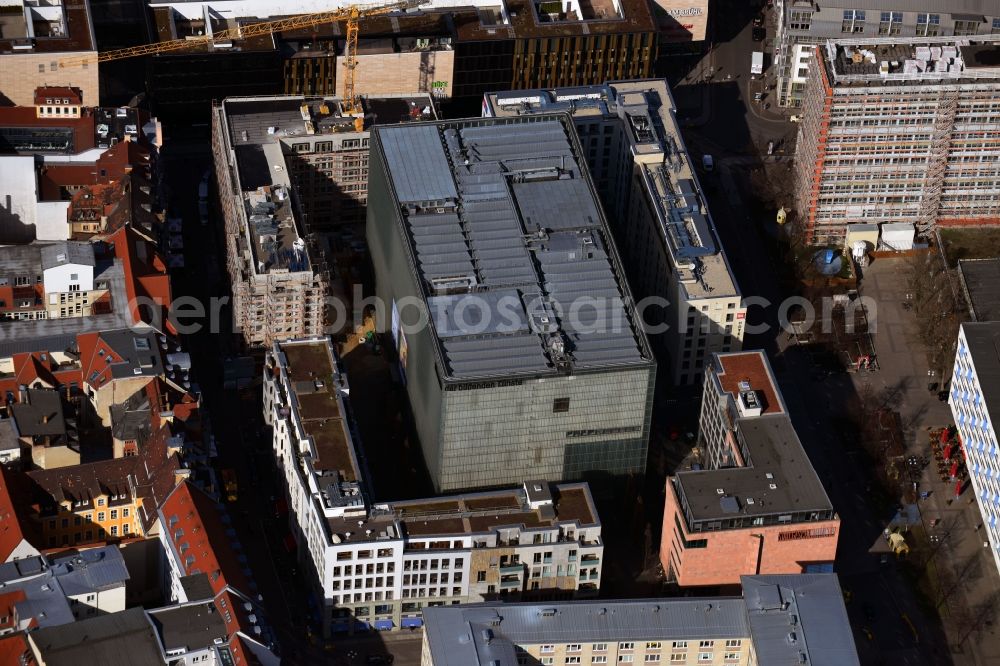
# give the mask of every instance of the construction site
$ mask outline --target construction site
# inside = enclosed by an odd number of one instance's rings
[[[995,140],[1000,124],[1000,99],[995,95],[1000,76],[1000,36],[961,37],[858,39],[832,40],[814,50],[817,66],[811,67],[798,138],[796,164],[796,212],[805,243],[841,243],[850,224],[911,224],[919,237],[936,226],[969,226],[1000,221],[1000,147]]]

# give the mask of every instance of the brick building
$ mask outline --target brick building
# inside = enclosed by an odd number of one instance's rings
[[[684,587],[735,585],[743,575],[800,573],[832,570],[839,534],[839,519],[798,438],[763,351],[714,354],[707,369],[699,428],[699,445],[703,452],[702,469],[679,472],[668,479],[659,559],[668,578]]]
[[[41,86],[77,89],[85,99],[96,100],[99,94],[96,40],[94,36],[89,0],[71,3],[63,0],[49,0],[45,2],[26,1],[9,4],[4,10],[3,30],[0,40],[0,106],[32,106],[36,88]]]

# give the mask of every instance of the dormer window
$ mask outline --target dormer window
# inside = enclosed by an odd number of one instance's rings
[[[50,105],[53,103],[52,98],[46,98],[45,101],[46,104]]]

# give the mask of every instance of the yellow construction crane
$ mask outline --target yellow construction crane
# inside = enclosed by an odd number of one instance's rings
[[[355,113],[361,109],[355,90],[355,70],[357,66],[357,49],[360,19],[418,7],[428,0],[400,0],[392,3],[372,5],[351,5],[335,10],[297,15],[271,21],[249,23],[217,32],[211,35],[199,35],[138,46],[98,52],[97,63],[107,62],[146,55],[152,55],[187,49],[202,43],[208,45],[290,30],[308,28],[323,24],[344,21],[346,26],[345,67],[346,71],[342,104],[346,113]],[[61,60],[60,67],[79,66],[93,59],[82,57]]]

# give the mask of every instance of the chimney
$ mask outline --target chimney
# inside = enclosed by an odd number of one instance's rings
[[[26,404],[30,404],[27,386],[22,384],[20,385],[18,390],[19,402]]]
[[[50,417],[48,413],[42,415],[41,419],[41,423],[44,424],[48,424]]]

